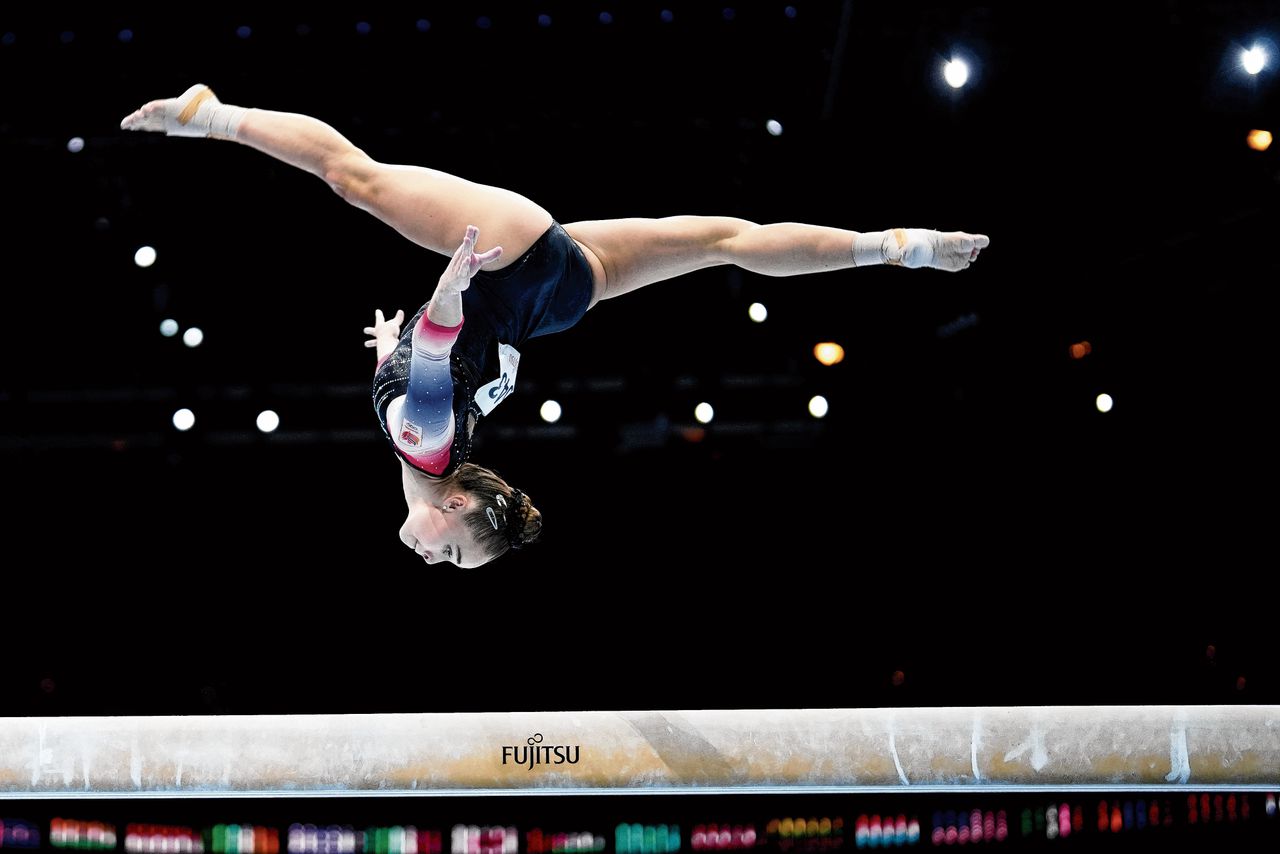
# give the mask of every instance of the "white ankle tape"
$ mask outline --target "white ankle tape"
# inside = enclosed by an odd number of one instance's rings
[[[887,231],[859,233],[855,236],[852,247],[854,266],[860,267],[881,264],[887,264],[915,268],[928,266],[933,263],[935,252],[935,239],[940,234],[934,230],[897,228]]]
[[[163,121],[165,135],[195,137],[215,136],[234,139],[247,109],[222,104],[207,86],[196,84],[178,97],[165,102]]]

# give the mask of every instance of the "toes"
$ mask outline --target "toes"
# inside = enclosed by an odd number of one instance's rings
[[[163,125],[164,108],[165,102],[161,100],[149,102],[123,119],[120,124],[121,129],[132,130],[155,130],[162,129]]]

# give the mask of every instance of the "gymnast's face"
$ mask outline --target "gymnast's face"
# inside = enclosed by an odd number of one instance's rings
[[[468,530],[464,518],[465,511],[470,510],[471,500],[466,494],[455,494],[438,503],[423,497],[414,496],[408,499],[409,511],[399,533],[402,542],[430,564],[450,564],[464,568],[475,568],[489,561],[489,557],[475,542]]]

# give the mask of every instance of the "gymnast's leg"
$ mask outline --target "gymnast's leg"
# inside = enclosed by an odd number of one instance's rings
[[[517,193],[468,181],[449,174],[424,167],[382,164],[374,160],[326,123],[304,115],[238,107],[220,103],[209,88],[198,83],[178,97],[149,102],[120,123],[123,129],[157,131],[180,136],[206,136],[237,141],[322,178],[341,198],[381,219],[411,241],[446,256],[452,256],[468,225],[478,226],[481,243],[475,249],[480,254],[501,244],[504,254],[485,269],[496,270],[519,258],[550,226],[552,218],[544,209]]]
[[[564,226],[567,233],[592,251],[603,268],[604,286],[602,299],[617,297],[653,283],[712,266],[730,264],[764,275],[787,276],[885,263],[909,267],[931,267],[954,271],[967,268],[989,242],[986,235],[909,229],[860,233],[842,229],[798,223],[757,224],[743,219],[709,216],[677,216],[660,219],[622,219],[579,222]]]

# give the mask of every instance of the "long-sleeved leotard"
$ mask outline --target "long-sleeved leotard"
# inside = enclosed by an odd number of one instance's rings
[[[450,353],[463,326],[447,327],[433,323],[424,312],[413,330],[408,382],[405,393],[393,399],[386,410],[386,427],[398,451],[414,466],[430,474],[442,475],[448,467],[456,427],[453,406],[454,387],[450,367]],[[386,358],[377,363],[380,369]]]
[[[442,327],[425,319],[425,305],[405,328],[396,349],[378,363],[373,385],[373,405],[389,442],[404,461],[431,476],[448,476],[466,461],[472,449],[473,432],[492,406],[482,407],[475,396],[504,375],[499,344],[520,348],[527,339],[556,332],[574,325],[587,310],[592,294],[591,270],[580,249],[558,224],[553,224],[542,237],[519,258],[497,272],[479,271],[462,295],[465,329]]]

